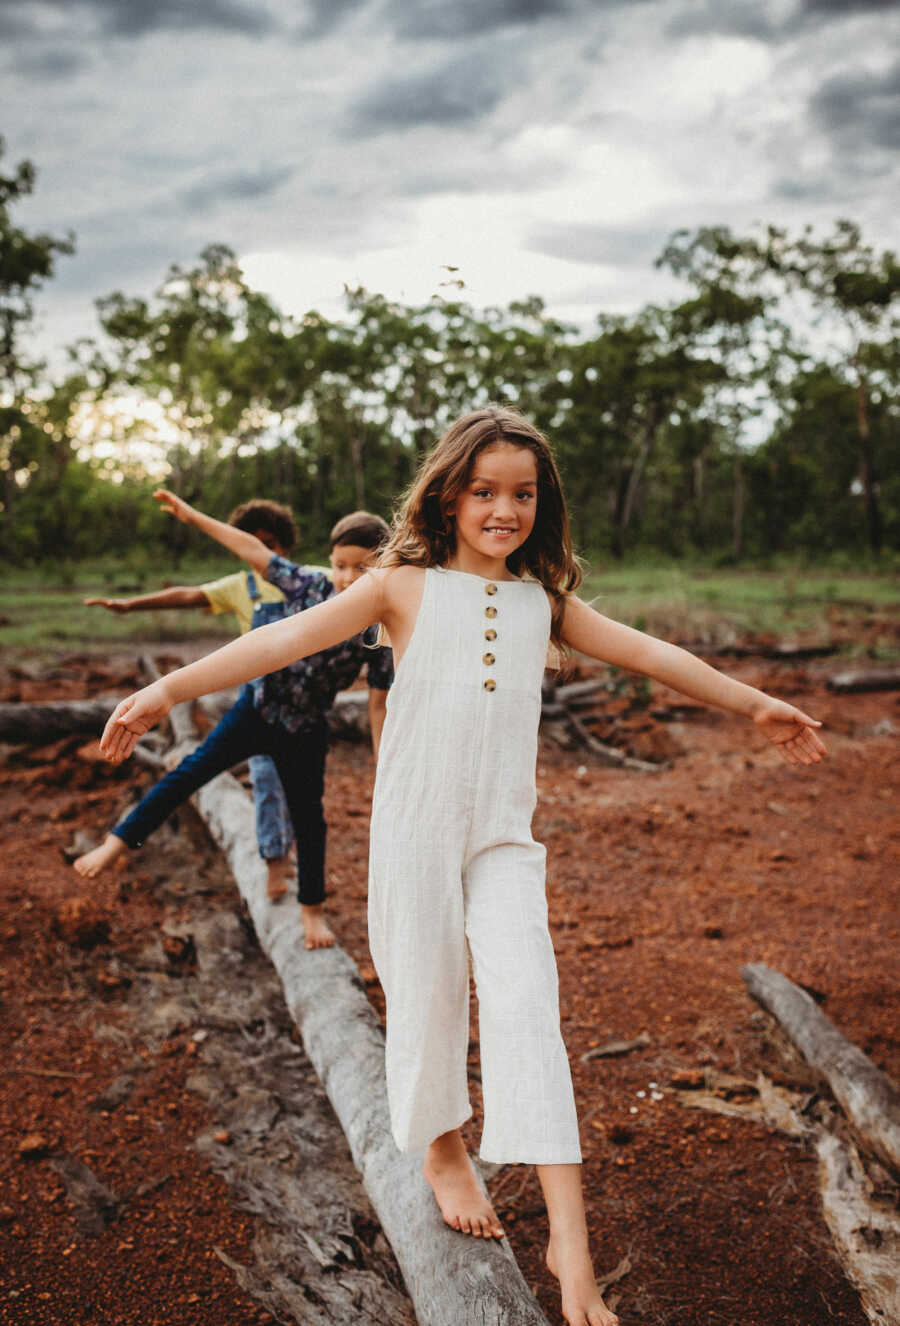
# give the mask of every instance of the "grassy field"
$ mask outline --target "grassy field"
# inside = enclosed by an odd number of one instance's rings
[[[836,632],[845,640],[848,620],[873,623],[900,618],[900,576],[893,572],[782,570],[707,570],[672,564],[653,567],[612,567],[587,575],[581,593],[603,613],[669,639],[724,646],[749,633],[762,633],[786,639],[829,641]],[[193,561],[156,578],[126,565],[96,564],[60,569],[6,572],[0,592],[0,651],[7,659],[68,649],[102,652],[110,649],[197,638],[228,639],[235,631],[230,615],[215,617],[198,610],[135,613],[123,616],[82,605],[82,598],[91,595],[121,596],[152,591],[167,583],[197,584],[232,572],[234,562]],[[892,647],[880,640],[873,651],[880,656],[890,656]],[[860,635],[859,649],[870,648],[870,631]]]

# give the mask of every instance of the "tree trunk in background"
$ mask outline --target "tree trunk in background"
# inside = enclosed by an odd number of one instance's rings
[[[365,478],[363,460],[364,441],[362,437],[354,435],[350,440],[350,447],[353,469],[356,507],[360,511],[365,508]]]
[[[694,540],[699,548],[703,548],[705,544],[705,456],[701,453],[693,458],[692,465],[693,491],[695,518]]]
[[[881,554],[882,542],[882,531],[877,481],[868,412],[868,393],[866,380],[857,363],[857,420],[860,448],[860,477],[864,493],[868,538],[871,551],[877,556]]]
[[[645,466],[651,451],[656,429],[655,420],[649,423],[643,432],[634,461],[619,486],[618,498],[613,539],[613,550],[616,557],[620,559],[624,556],[627,533]]]
[[[745,504],[745,491],[743,467],[740,453],[736,451],[734,458],[733,520],[733,554],[736,561],[742,560],[743,552],[743,524]]]
[[[3,542],[4,552],[11,562],[15,559],[15,483],[12,459],[11,453],[8,458],[9,466],[4,472],[3,479]]]

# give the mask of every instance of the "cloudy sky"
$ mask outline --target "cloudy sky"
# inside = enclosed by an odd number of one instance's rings
[[[827,227],[838,216],[852,216],[875,244],[897,247],[900,204],[900,4],[895,0],[296,0],[0,0],[0,76],[4,91],[5,170],[26,156],[39,168],[37,193],[14,214],[21,225],[77,234],[77,256],[64,259],[40,303],[42,350],[94,331],[93,299],[114,290],[149,294],[172,262],[188,263],[210,242],[227,242],[241,255],[249,279],[289,311],[337,312],[342,284],[358,282],[412,302],[434,293],[448,263],[460,267],[470,300],[480,307],[539,292],[557,314],[587,326],[600,309],[627,311],[680,289],[652,263],[672,229],[720,222],[742,229],[759,220]]]

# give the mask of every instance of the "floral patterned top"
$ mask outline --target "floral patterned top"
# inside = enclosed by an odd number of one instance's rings
[[[331,707],[337,692],[350,686],[365,664],[369,689],[388,690],[393,680],[393,663],[391,649],[382,646],[374,647],[375,627],[369,629],[329,649],[296,661],[283,669],[260,678],[252,683],[255,705],[267,722],[280,724],[292,732],[300,732],[319,725]],[[266,567],[265,579],[282,591],[285,600],[280,615],[292,615],[332,597],[335,591],[331,581],[322,571],[298,565],[274,554]]]

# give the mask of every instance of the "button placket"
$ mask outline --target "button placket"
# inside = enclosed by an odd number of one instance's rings
[[[496,661],[494,653],[488,651],[482,655],[482,663],[488,667],[493,666]],[[485,609],[485,617],[489,619],[495,619],[499,613],[495,605],[489,604]],[[493,597],[498,593],[497,586],[494,582],[488,582],[485,586],[485,592],[488,597]],[[496,679],[488,677],[483,684],[485,692],[493,692],[496,688]],[[492,641],[497,638],[497,631],[489,628],[485,632],[485,640]]]

